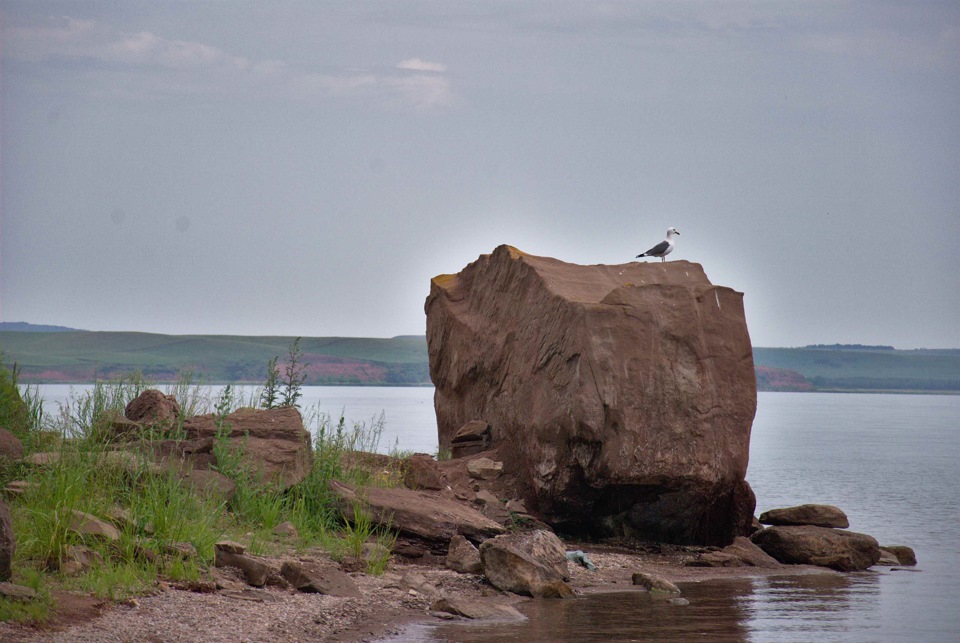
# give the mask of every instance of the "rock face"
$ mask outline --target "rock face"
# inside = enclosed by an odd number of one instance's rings
[[[880,561],[881,554],[879,545],[873,537],[855,532],[837,529],[805,525],[807,526],[774,526],[756,533],[750,539],[768,554],[782,563],[791,564],[810,564],[833,568],[839,571],[857,571],[866,569]]]
[[[309,473],[312,462],[311,440],[309,432],[305,429],[299,411],[293,407],[282,407],[268,410],[242,409],[225,416],[223,425],[228,432],[228,449],[238,449],[243,455],[243,461],[254,471],[260,471],[264,480],[275,480],[287,488],[301,482]],[[213,441],[218,431],[215,415],[208,414],[188,418],[183,424],[187,444]]]
[[[637,538],[678,543],[728,545],[736,535],[748,534],[756,501],[745,480],[751,426],[756,406],[756,387],[751,347],[743,310],[742,293],[710,283],[700,265],[687,262],[581,266],[523,253],[502,245],[455,274],[434,277],[426,304],[429,358],[441,448],[451,448],[458,430],[474,420],[486,422],[506,475],[513,476],[527,506],[552,523],[586,531],[599,524]]]

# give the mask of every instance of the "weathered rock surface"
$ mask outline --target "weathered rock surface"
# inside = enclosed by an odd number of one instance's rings
[[[65,575],[70,576],[76,575],[93,568],[103,566],[104,560],[100,553],[83,545],[68,545],[65,550],[62,558],[58,563],[58,567],[60,572]]]
[[[408,488],[416,490],[422,489],[431,490],[439,490],[443,488],[440,472],[435,459],[429,455],[423,454],[415,454],[404,460],[403,466],[404,474],[404,483]]]
[[[18,585],[8,582],[0,582],[0,596],[12,600],[24,602],[36,599],[37,595],[36,591],[29,587]]]
[[[562,542],[550,531],[538,530],[524,533],[503,535],[483,542],[479,548],[483,573],[492,584],[502,590],[530,596],[548,598],[574,596],[573,590],[566,582],[569,578],[566,555]]]
[[[710,283],[700,265],[687,262],[581,266],[527,254],[503,245],[455,274],[434,277],[426,304],[429,357],[441,447],[450,448],[460,428],[475,420],[487,422],[505,474],[515,478],[525,505],[551,523],[587,530],[603,524],[610,530],[646,540],[724,545],[749,532],[756,500],[744,479],[748,461],[750,429],[756,406],[756,389],[751,346],[743,312],[742,293]]]
[[[215,565],[218,567],[234,567],[240,570],[243,574],[248,584],[257,587],[265,586],[270,569],[266,564],[259,560],[240,553],[232,553],[224,549],[215,548]]]
[[[120,536],[118,529],[111,524],[93,515],[76,510],[71,510],[71,520],[67,529],[84,537],[93,537],[112,542],[119,540]]]
[[[759,518],[759,523],[778,526],[803,525],[811,525],[823,527],[845,529],[849,527],[849,521],[844,512],[835,506],[819,504],[805,504],[799,506],[775,509],[762,513]]]
[[[910,547],[902,545],[889,545],[882,547],[894,554],[897,558],[900,565],[907,566],[913,566],[917,565],[917,559],[914,550]]]
[[[648,591],[652,593],[673,594],[680,594],[681,590],[673,583],[656,575],[642,572],[632,574],[632,584],[644,587]]]
[[[839,571],[857,571],[865,569],[877,563],[880,558],[880,546],[872,536],[844,530],[806,525],[802,526],[774,526],[755,533],[750,539],[768,554],[780,562],[788,564],[810,564],[833,568]]]
[[[719,551],[705,553],[698,558],[687,563],[688,566],[701,567],[735,567],[752,566],[768,568],[782,567],[782,564],[745,537],[737,537],[733,543]]]
[[[280,573],[283,578],[299,591],[307,593],[316,593],[334,596],[349,597],[357,597],[361,595],[358,587],[351,577],[340,570],[330,567],[322,567],[316,564],[296,561],[288,561],[283,563]]]
[[[175,425],[180,415],[181,411],[179,404],[174,396],[165,394],[158,390],[148,389],[143,392],[136,398],[130,401],[125,408],[124,415],[127,419],[144,425],[157,426],[164,428],[169,428]]]
[[[482,572],[482,566],[479,551],[473,544],[461,535],[457,534],[451,538],[448,548],[448,552],[445,561],[446,567],[460,573],[471,573],[478,574]]]
[[[505,532],[504,527],[474,510],[459,503],[422,492],[398,488],[389,489],[366,487],[359,490],[352,485],[331,479],[328,487],[337,499],[338,507],[345,520],[353,520],[355,505],[369,509],[374,522],[426,540],[447,542],[457,533],[478,541]]]
[[[7,460],[13,462],[21,459],[23,455],[23,449],[21,441],[12,433],[3,427],[0,427],[0,461]]]
[[[197,494],[222,501],[229,501],[236,494],[236,483],[226,476],[216,471],[204,469],[184,469],[179,476],[181,483]]]
[[[471,459],[467,464],[467,470],[471,477],[481,480],[493,480],[501,475],[503,468],[503,463],[494,461],[485,457]]]
[[[12,575],[12,562],[14,557],[16,545],[15,535],[13,530],[12,519],[10,512],[4,501],[0,498],[0,581],[8,581]]]
[[[308,475],[312,462],[311,439],[309,432],[305,430],[299,411],[293,407],[282,407],[268,410],[241,409],[224,417],[223,426],[227,434],[227,448],[243,453],[243,463],[252,471],[260,474],[265,481],[276,481],[288,488],[302,481]],[[218,430],[216,417],[212,413],[188,418],[182,425],[188,441],[214,439]]]
[[[494,600],[487,599],[483,600],[469,599],[454,597],[443,597],[434,601],[430,607],[431,612],[438,612],[450,614],[468,619],[513,620],[519,621],[524,619],[523,615],[515,608],[509,605],[499,603]]]
[[[481,420],[474,420],[466,424],[455,433],[451,441],[450,449],[452,458],[458,458],[482,452],[490,448],[492,438],[489,424]]]

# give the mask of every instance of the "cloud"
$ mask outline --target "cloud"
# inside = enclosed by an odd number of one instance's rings
[[[338,99],[380,100],[382,106],[433,110],[453,104],[453,95],[449,80],[443,76],[445,65],[416,58],[407,59],[394,66],[371,69],[352,68],[322,73],[310,69],[294,68],[279,60],[252,60],[201,42],[169,39],[148,31],[124,32],[92,20],[60,17],[40,25],[8,27],[5,31],[4,56],[33,64],[55,67],[67,62],[73,74],[78,63],[84,65],[85,81],[100,79],[100,87],[92,85],[86,90],[107,92],[128,98],[149,98],[159,94],[170,95],[185,94],[196,95],[243,96],[255,99],[329,100]]]
[[[410,58],[402,61],[395,66],[399,69],[426,72],[433,72],[442,73],[447,71],[447,67],[441,63],[437,63],[424,61],[419,58]]]

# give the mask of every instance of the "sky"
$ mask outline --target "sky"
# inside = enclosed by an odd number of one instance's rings
[[[505,242],[529,253],[581,264],[621,264],[660,241],[669,225],[681,231],[670,258],[701,263],[712,282],[742,291],[754,346],[859,343],[911,348],[960,347],[960,2],[623,2],[169,1],[0,0],[0,319],[89,329],[191,334],[390,337],[425,333],[424,303],[432,276],[455,272]]]

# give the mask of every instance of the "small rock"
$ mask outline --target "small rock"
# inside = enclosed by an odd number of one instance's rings
[[[882,547],[880,549],[880,559],[874,564],[878,566],[886,566],[890,567],[899,566],[900,564],[898,557],[892,552]]]
[[[893,553],[897,558],[900,565],[907,566],[913,566],[917,564],[917,559],[914,550],[908,546],[900,545],[890,545],[883,548]]]
[[[511,500],[506,503],[506,509],[511,512],[521,514],[526,514],[527,510],[522,500]]]
[[[494,494],[486,490],[482,490],[476,494],[476,501],[483,505],[489,505],[498,506],[500,505],[500,501]]]
[[[295,538],[298,536],[298,531],[292,522],[287,521],[277,525],[273,530],[273,534],[286,537]]]
[[[72,510],[72,519],[67,529],[84,537],[97,537],[111,542],[119,540],[120,534],[116,527],[90,514],[74,510]]]
[[[111,523],[119,529],[133,529],[135,526],[135,521],[131,512],[128,508],[118,507],[113,507],[105,513],[105,518]]]
[[[268,566],[260,561],[244,555],[231,553],[223,550],[215,549],[215,565],[219,567],[229,566],[238,568],[242,571],[248,584],[255,587],[261,587],[265,585],[270,571]]]
[[[37,596],[36,591],[31,588],[7,582],[0,582],[0,596],[12,600],[24,602],[35,599]]]
[[[297,590],[306,593],[316,593],[333,596],[348,597],[357,597],[361,595],[358,587],[351,577],[336,568],[322,568],[315,564],[296,561],[285,561],[282,566],[280,572],[281,576]]]
[[[164,553],[184,559],[192,559],[197,557],[197,551],[194,545],[188,542],[175,542],[163,546]]]
[[[514,620],[522,620],[523,616],[514,608],[508,605],[453,597],[451,598],[444,597],[438,599],[431,604],[430,609],[431,613],[440,614],[449,614],[469,619],[490,619],[494,618],[501,619],[508,617]]]
[[[243,554],[245,550],[245,546],[234,541],[226,540],[222,540],[214,544],[215,552],[220,551],[232,554]]]
[[[84,572],[94,567],[102,566],[104,562],[103,557],[97,552],[85,546],[79,545],[71,545],[66,547],[63,557],[59,563],[59,570],[63,575],[72,576]]]
[[[468,461],[466,468],[471,477],[482,480],[491,480],[495,479],[501,475],[503,467],[503,462],[495,462],[485,456]]]
[[[641,586],[653,593],[680,594],[680,589],[673,583],[656,575],[640,572],[632,574],[632,584]]]
[[[482,566],[479,551],[473,544],[461,535],[457,534],[451,538],[445,562],[446,567],[460,573],[471,573],[478,574],[482,572]]]
[[[23,454],[23,449],[21,441],[11,432],[4,428],[0,427],[0,461],[7,460],[14,462],[20,460]]]
[[[417,592],[431,598],[437,598],[440,594],[439,589],[433,584],[428,581],[423,575],[418,572],[407,572],[401,579],[401,585]]]
[[[21,496],[29,490],[29,489],[38,487],[35,483],[21,480],[16,480],[9,483],[3,488],[2,492],[9,498],[17,497]]]
[[[58,452],[37,452],[24,457],[21,461],[21,463],[29,466],[39,467],[39,468],[56,465],[60,460],[61,454]]]
[[[379,543],[373,542],[367,542],[362,545],[361,554],[361,558],[369,563],[372,561],[381,561],[390,557],[390,549]]]

